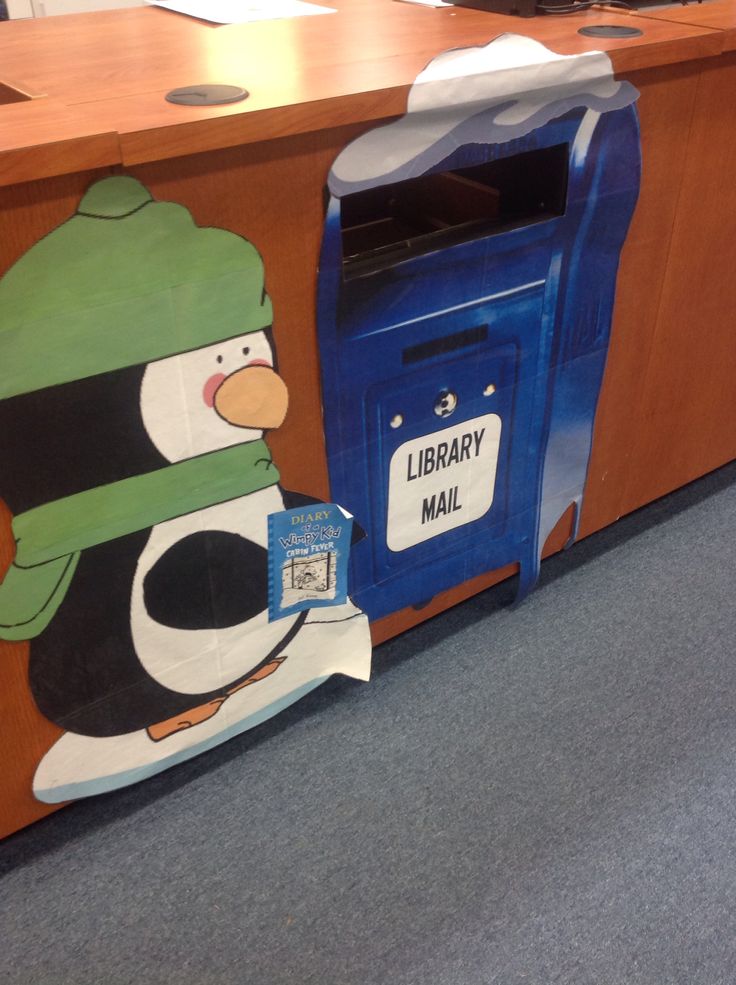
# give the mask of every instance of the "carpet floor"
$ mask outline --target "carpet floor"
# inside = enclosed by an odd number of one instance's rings
[[[518,610],[507,607],[513,584],[501,584],[377,649],[371,684],[336,678],[272,721],[206,755],[134,787],[78,803],[0,843],[0,981],[21,985],[285,985],[732,985],[736,980],[736,465],[731,465],[638,512],[544,564],[540,587]]]

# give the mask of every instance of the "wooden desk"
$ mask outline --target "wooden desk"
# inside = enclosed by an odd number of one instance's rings
[[[386,0],[338,0],[339,15],[216,27],[157,8],[139,8],[6,24],[0,37],[3,76],[48,96],[45,100],[14,106],[0,141],[0,182],[4,184],[105,164],[130,165],[359,123],[369,123],[403,113],[409,87],[420,70],[441,50],[480,43],[508,30],[519,31],[564,54],[600,49],[608,51],[619,74],[715,55],[722,49],[721,35],[706,28],[652,21],[642,37],[629,40],[591,39],[575,33],[582,24],[626,22],[625,16],[603,12],[523,20],[462,9],[425,9]],[[171,106],[162,97],[171,88],[204,81],[218,81],[243,86],[251,92],[247,103],[207,109]],[[55,164],[26,150],[70,141],[76,123],[77,164],[71,154]],[[117,160],[99,160],[105,153],[99,142],[111,133],[117,134]],[[87,160],[95,143],[98,160]],[[111,142],[105,142],[107,157],[113,157]]]
[[[330,499],[324,448],[302,436],[321,434],[321,405],[315,319],[317,266],[323,219],[322,193],[328,169],[339,151],[357,135],[404,112],[410,83],[431,58],[447,48],[479,44],[509,30],[529,36],[564,54],[602,48],[610,53],[615,70],[638,86],[644,167],[640,199],[622,259],[610,352],[597,418],[582,521],[583,536],[736,456],[735,352],[731,324],[735,295],[736,192],[730,179],[736,160],[732,102],[736,56],[724,51],[730,36],[723,24],[691,24],[685,17],[635,16],[644,33],[633,40],[589,39],[576,33],[583,24],[633,22],[631,16],[607,11],[521,20],[460,9],[426,9],[386,0],[339,0],[337,15],[218,28],[151,7],[0,25],[1,77],[38,96],[0,107],[0,272],[6,269],[39,238],[70,215],[91,181],[120,171],[140,178],[157,198],[182,202],[200,225],[227,227],[256,243],[265,260],[280,368],[292,394],[288,421],[269,438],[286,486]],[[41,717],[27,692],[27,644],[0,644],[0,777],[0,836],[50,811],[31,796],[32,769],[60,731]],[[439,596],[422,611],[404,610],[373,625],[378,643],[512,573],[506,569],[484,575]],[[172,87],[209,81],[241,85],[252,93],[246,102],[224,107],[188,108],[169,105],[162,96]],[[559,549],[567,534],[563,524],[548,542],[548,551]],[[13,550],[7,522],[2,552],[9,563]]]
[[[720,31],[723,35],[723,50],[727,52],[736,49],[736,5],[730,0],[707,0],[701,3],[691,2],[685,5],[677,2],[648,11],[644,10],[637,15],[670,23],[689,24]]]

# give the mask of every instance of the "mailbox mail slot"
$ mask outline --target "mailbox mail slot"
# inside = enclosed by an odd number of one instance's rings
[[[606,356],[619,254],[636,200],[639,182],[638,123],[632,106],[600,115],[577,108],[516,140],[502,144],[466,143],[423,175],[329,199],[320,266],[318,319],[327,447],[332,497],[356,515],[369,534],[353,551],[352,593],[373,619],[422,601],[449,587],[510,562],[519,562],[521,597],[536,583],[544,537],[571,502],[580,507],[598,394]]]

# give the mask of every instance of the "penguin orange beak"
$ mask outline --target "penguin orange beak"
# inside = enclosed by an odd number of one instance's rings
[[[247,366],[227,376],[214,393],[214,407],[219,416],[229,423],[239,427],[265,430],[279,427],[285,418],[288,405],[288,392],[284,382],[270,366]]]

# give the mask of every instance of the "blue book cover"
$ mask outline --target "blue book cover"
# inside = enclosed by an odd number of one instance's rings
[[[269,548],[269,622],[309,608],[344,604],[347,599],[347,579],[353,519],[336,504],[320,504],[288,510],[268,515]]]

